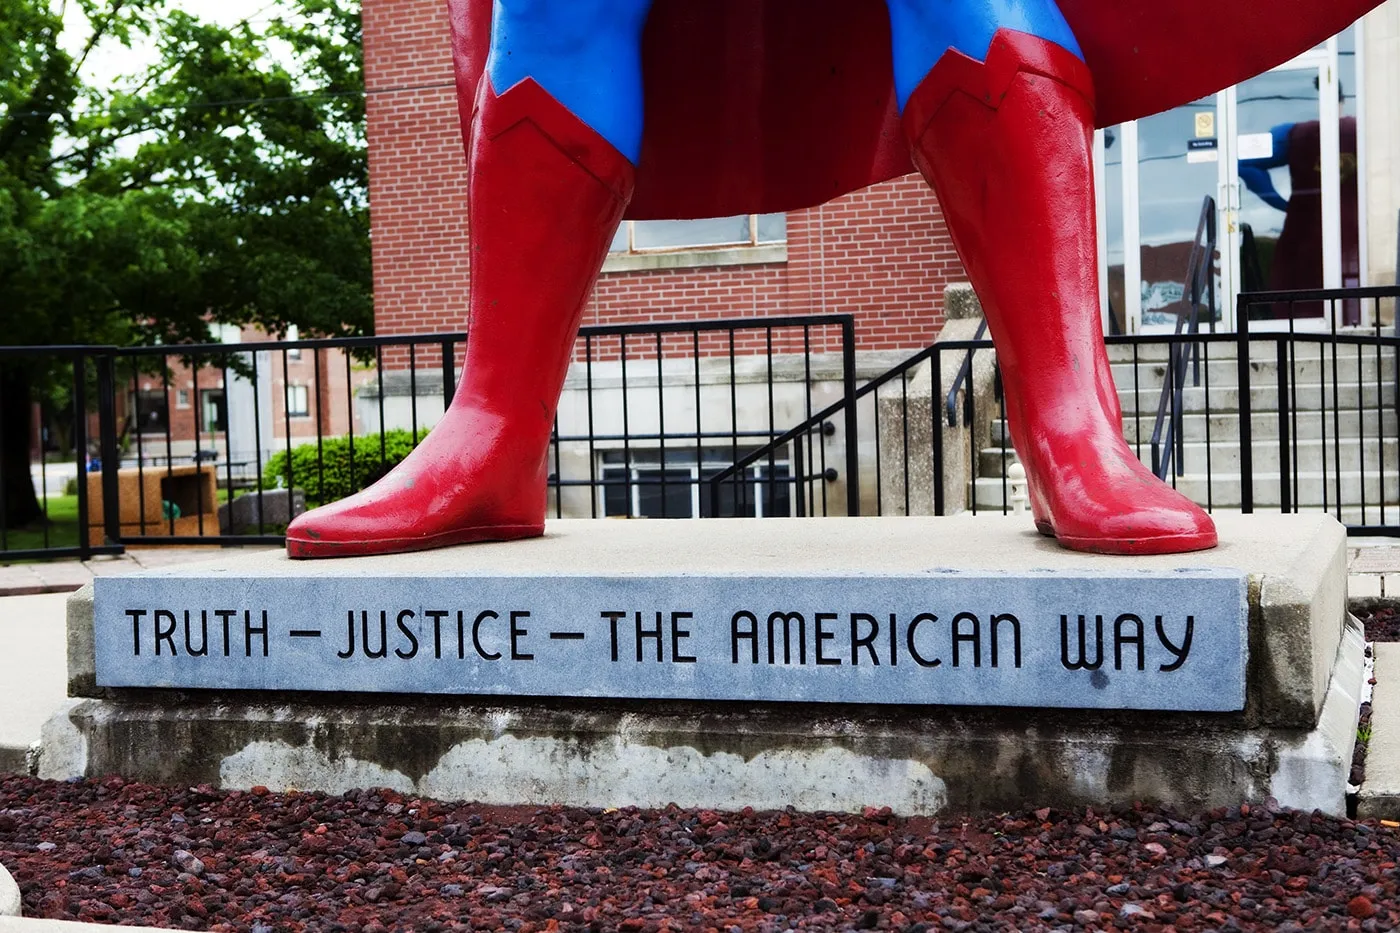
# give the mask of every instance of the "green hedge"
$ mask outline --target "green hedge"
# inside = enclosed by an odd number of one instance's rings
[[[382,457],[379,434],[351,437],[344,436],[324,438],[320,446],[313,442],[298,445],[291,450],[291,469],[289,474],[287,453],[284,449],[273,455],[265,466],[263,481],[266,487],[295,487],[304,490],[309,505],[316,506],[343,498],[370,485],[399,463],[415,446],[411,431],[398,429],[384,432]],[[418,441],[429,433],[426,428],[419,431]]]

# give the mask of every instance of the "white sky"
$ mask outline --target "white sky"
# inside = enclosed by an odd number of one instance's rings
[[[167,0],[167,8],[184,10],[203,20],[229,25],[248,18],[256,22],[271,18],[287,5],[276,0]],[[95,84],[119,81],[141,71],[144,65],[155,57],[148,43],[128,49],[115,42],[108,42],[90,55],[83,71],[84,77]],[[65,4],[64,46],[73,54],[79,52],[88,32],[79,4],[70,1]]]

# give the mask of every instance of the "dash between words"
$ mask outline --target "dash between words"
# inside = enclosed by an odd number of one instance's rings
[[[731,613],[726,632],[727,657],[706,658],[735,665],[892,666],[912,664],[922,668],[1022,667],[1022,621],[1013,613],[978,614],[966,611],[943,617],[927,611],[902,618],[897,614],[776,611],[765,613],[741,609]],[[585,641],[590,629],[542,632],[529,610],[348,610],[337,659],[444,659],[531,662],[542,640]],[[1193,641],[1195,617],[1190,614],[1169,633],[1164,615],[1059,614],[1060,663],[1066,670],[1097,670],[1109,664],[1113,669],[1177,671],[1186,663]],[[269,657],[271,624],[268,609],[125,609],[132,626],[132,655],[142,657],[143,643],[153,657]],[[592,633],[607,641],[608,659],[614,663],[696,663],[693,611],[601,610]],[[288,637],[321,639],[323,630],[292,629]]]

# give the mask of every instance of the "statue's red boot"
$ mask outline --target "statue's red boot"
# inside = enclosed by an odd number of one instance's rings
[[[950,50],[931,71],[906,104],[904,122],[917,166],[936,191],[953,238],[985,310],[1000,362],[1013,441],[1034,491],[1037,525],[1074,550],[1127,554],[1171,553],[1209,548],[1218,542],[1215,528],[1207,513],[1151,474],[1126,444],[1100,324],[1091,160],[1094,99],[1090,72],[1079,58],[1052,42],[1004,29],[996,35],[984,63]]]
[[[299,516],[287,529],[287,550],[294,559],[402,552],[469,542],[533,537],[543,533],[546,505],[547,455],[554,416],[584,307],[634,186],[632,163],[529,79],[496,96],[484,79],[471,129],[469,214],[472,243],[468,341],[462,377],[448,411],[420,445],[393,470],[367,490]]]

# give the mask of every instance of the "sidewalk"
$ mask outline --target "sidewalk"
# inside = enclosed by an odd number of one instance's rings
[[[171,547],[132,547],[120,556],[95,558],[87,561],[58,560],[6,565],[0,562],[0,597],[72,592],[87,584],[96,576],[130,573],[139,570],[217,558],[230,549],[217,546]],[[241,551],[267,550],[269,546],[251,546],[235,549]]]

